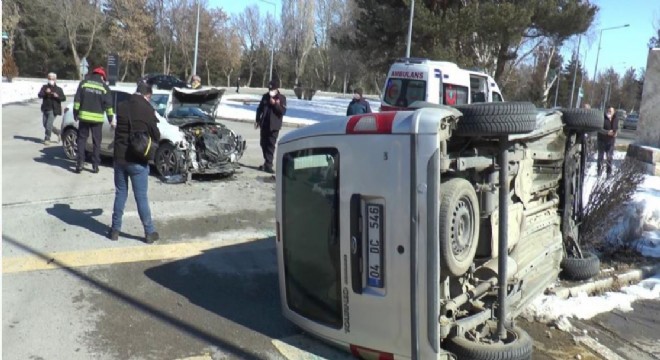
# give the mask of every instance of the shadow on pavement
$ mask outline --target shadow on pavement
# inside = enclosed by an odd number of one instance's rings
[[[73,172],[75,168],[75,162],[69,159],[65,156],[64,151],[61,146],[48,146],[50,147],[45,147],[40,150],[41,156],[33,159],[37,162],[59,167],[69,171]]]
[[[101,236],[105,236],[109,227],[93,217],[100,216],[103,212],[103,210],[99,208],[95,209],[82,209],[80,210],[71,208],[69,204],[62,204],[58,203],[46,209],[46,212],[51,215],[56,217],[68,225],[81,227]]]
[[[175,261],[146,270],[144,275],[167,288],[187,298],[190,302],[224,318],[272,338],[276,339],[298,334],[298,330],[282,316],[281,309],[274,237],[208,250],[197,256]]]
[[[27,141],[35,143],[41,144],[43,143],[43,139],[34,137],[18,135],[14,135],[13,138],[19,140]]]
[[[111,298],[122,302],[136,310],[158,319],[164,323],[177,329],[182,332],[201,340],[218,346],[231,355],[241,359],[266,359],[256,352],[250,349],[242,349],[240,345],[231,343],[204,329],[195,324],[177,318],[157,308],[145,303],[122,291],[117,290],[115,287],[93,278],[82,271],[74,268],[69,268],[55,260],[46,254],[24,244],[9,236],[3,235],[2,240],[7,243],[30,253],[46,261],[52,261],[70,275],[88,284]]]

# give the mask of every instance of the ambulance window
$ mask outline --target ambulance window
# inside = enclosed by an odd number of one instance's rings
[[[492,101],[495,102],[503,102],[502,95],[496,92],[492,92]]]
[[[339,202],[339,154],[336,148],[314,148],[286,153],[283,157],[282,196],[283,223],[282,228],[283,250],[287,306],[293,311],[313,321],[337,328],[342,328],[341,272],[340,274]]]
[[[404,106],[408,106],[416,101],[425,101],[426,82],[420,81],[409,80],[407,86],[406,94],[406,98],[407,104]]]
[[[383,99],[385,103],[395,106],[406,107],[416,101],[426,101],[426,81],[422,80],[392,78],[388,80]]]
[[[468,89],[467,87],[450,84],[445,83],[443,87],[444,92],[443,103],[450,106],[455,105],[468,104]]]
[[[470,77],[470,88],[471,102],[474,103],[486,102],[487,101],[486,97],[487,93],[487,82],[485,77],[472,75]]]
[[[385,90],[385,94],[384,99],[386,103],[395,105],[400,96],[403,83],[403,79],[389,79]]]

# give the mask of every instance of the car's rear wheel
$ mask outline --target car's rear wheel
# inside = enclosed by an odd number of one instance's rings
[[[495,321],[490,321],[485,324],[478,326],[476,330],[469,331],[464,334],[447,339],[446,349],[452,352],[460,360],[464,359],[477,360],[526,360],[532,358],[533,344],[531,337],[522,329],[518,327],[506,328],[507,335],[506,339],[499,339],[497,335],[497,327]]]
[[[64,131],[61,139],[64,152],[67,159],[72,160],[77,160],[77,130],[74,128],[69,128]]]
[[[529,133],[535,129],[537,111],[534,104],[526,102],[504,102],[500,103],[484,103],[464,105],[458,105],[454,107],[463,114],[457,123],[457,127],[454,134],[458,136],[494,136]]]
[[[464,274],[472,265],[477,248],[479,236],[479,205],[475,189],[467,180],[460,178],[453,178],[441,184],[439,217],[440,227],[439,242],[442,271],[452,276],[459,276]]]
[[[568,127],[582,130],[591,131],[602,129],[603,125],[603,117],[599,109],[580,109],[582,108],[575,109],[567,108],[569,109],[560,109],[563,115],[562,118],[564,122]]]
[[[181,162],[179,158],[178,154],[173,144],[169,143],[164,143],[159,146],[154,157],[154,161],[157,172],[162,176],[169,176],[173,175],[180,174],[181,170]]]

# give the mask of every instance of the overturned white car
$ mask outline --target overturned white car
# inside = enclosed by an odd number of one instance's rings
[[[200,174],[215,174],[232,175],[238,167],[238,161],[245,151],[246,143],[242,137],[215,120],[215,113],[225,89],[209,88],[198,90],[175,88],[171,91],[154,90],[152,102],[160,121],[158,125],[161,137],[153,162],[158,173],[162,176]],[[78,123],[73,120],[72,102],[64,111],[60,128],[63,149],[67,158],[75,161],[78,148],[76,144]],[[103,137],[101,145],[101,155],[112,157],[114,148],[114,131],[107,121],[103,125]],[[127,100],[134,91],[131,87],[111,87],[114,108],[120,102]],[[91,151],[91,138],[85,150]]]

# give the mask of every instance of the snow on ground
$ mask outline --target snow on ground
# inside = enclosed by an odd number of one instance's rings
[[[10,83],[3,81],[0,87],[0,100],[2,105],[17,102],[38,98],[38,94],[42,86],[46,84],[46,80],[41,81],[14,79],[14,81]],[[66,95],[74,94],[77,88],[78,82],[66,81],[58,81],[57,84],[61,87]],[[73,98],[67,98],[67,102]]]
[[[562,319],[569,318],[588,319],[601,313],[617,309],[621,311],[632,311],[632,302],[642,299],[660,299],[660,273],[652,277],[644,280],[637,284],[625,287],[618,292],[607,292],[600,296],[589,296],[585,293],[581,293],[575,297],[564,299],[554,296],[542,295],[538,297],[523,311],[522,315],[533,318],[538,321],[547,322],[562,322]]]
[[[553,296],[540,295],[522,314],[543,321],[556,321],[567,323],[566,319],[572,317],[585,319],[613,309],[619,309],[623,311],[631,310],[631,302],[640,299],[660,299],[660,273],[633,286],[626,287],[617,292],[608,292],[600,296],[588,296],[584,294],[573,298],[563,299]],[[636,241],[636,247],[644,256],[660,257],[660,177],[648,176],[633,198],[630,206],[634,209],[640,209],[645,220],[643,236]],[[350,99],[337,96],[321,95],[316,96],[310,101],[287,98],[288,108],[285,122],[307,124],[335,119],[343,117]],[[231,94],[224,97],[217,114],[225,118],[243,120],[253,120],[260,96],[256,95]],[[2,104],[32,99],[36,98],[41,85],[46,82],[16,80],[11,83],[2,82],[1,95]],[[597,179],[595,165],[591,163],[585,178],[585,202]],[[59,82],[67,95],[75,92],[77,82]],[[369,100],[374,111],[379,108],[380,102]],[[614,159],[623,160],[625,153],[617,152]],[[614,224],[613,229],[625,230],[623,224]]]
[[[346,97],[334,96],[325,93],[321,93],[314,96],[311,101],[301,100],[294,97],[287,97],[287,112],[284,118],[284,122],[289,123],[306,125],[345,117],[347,107],[351,99]],[[254,120],[257,106],[261,98],[261,95],[239,94],[224,95],[215,115],[224,118],[238,120]],[[0,99],[2,104],[18,102],[36,98],[40,88],[47,82],[34,79],[14,79],[12,83],[2,82]],[[78,85],[78,81],[58,80],[58,85],[62,87],[66,94],[74,94]],[[371,107],[374,111],[379,108],[380,102],[369,99]],[[73,100],[72,97],[66,99],[67,103]]]

